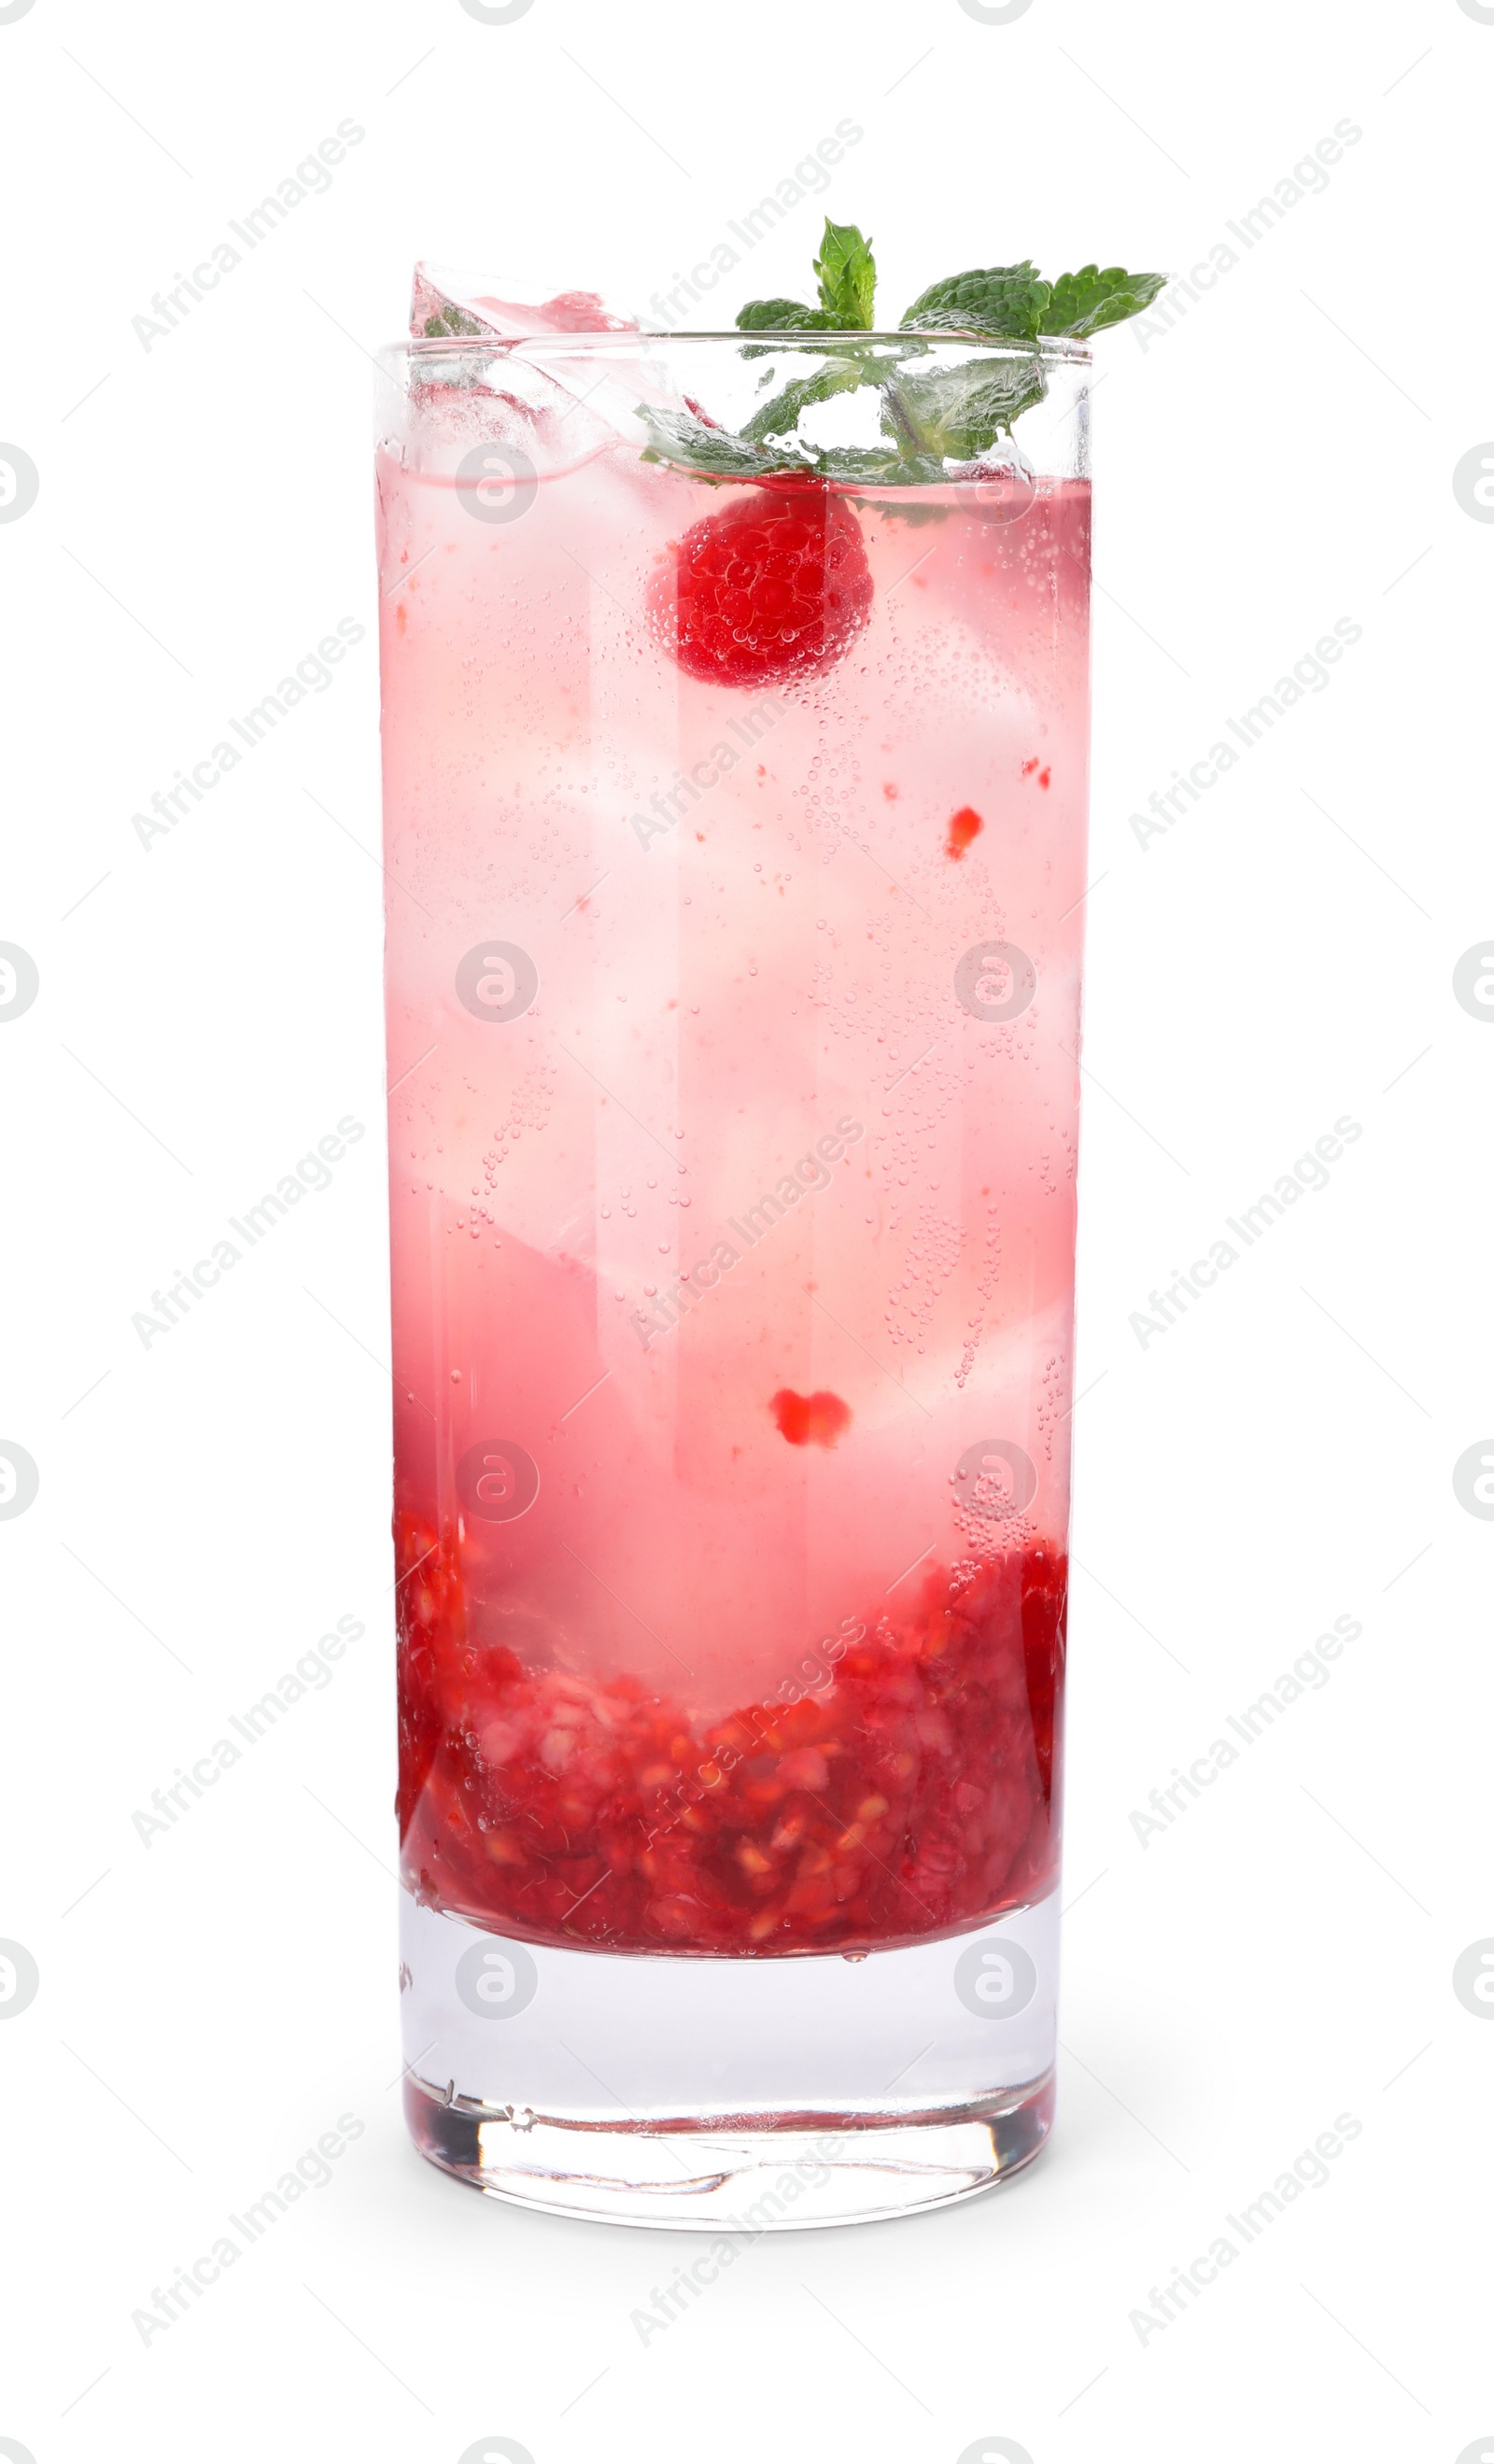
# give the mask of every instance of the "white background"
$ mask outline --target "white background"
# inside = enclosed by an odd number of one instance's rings
[[[1494,1428],[1487,1314],[1489,1029],[1451,991],[1455,961],[1494,923],[1484,762],[1493,530],[1460,508],[1451,479],[1493,435],[1485,237],[1494,11],[1455,0],[1267,0],[1249,11],[1036,0],[1016,23],[978,24],[955,0],[612,8],[538,0],[520,22],[485,26],[450,0],[271,0],[253,11],[39,0],[0,10],[1,436],[33,461],[40,492],[0,541],[0,728],[7,770],[1,938],[39,967],[41,990],[3,1031],[6,1335],[0,1425],[40,1466],[40,1495],[4,1524],[3,1934],[31,1950],[40,1991],[2,2026],[6,2297],[0,2431],[36,2457],[366,2457],[453,2464],[475,2440],[517,2440],[538,2463],[764,2453],[955,2464],[976,2442],[1019,2441],[1038,2464],[1104,2457],[1428,2459],[1494,2453],[1487,2292],[1491,2059],[1483,2020],[1456,1998],[1454,1961],[1494,1931],[1487,1792],[1491,1527],[1457,1501],[1454,1463]],[[600,286],[621,304],[648,297],[723,237],[842,118],[865,131],[826,196],[801,205],[721,292],[724,318],[752,294],[802,290],[824,205],[875,235],[886,309],[947,270],[1030,254],[1181,271],[1345,119],[1362,131],[1325,189],[1297,205],[1181,320],[1147,346],[1125,329],[1102,339],[1097,398],[1096,715],[1064,2037],[1054,2145],[1011,2189],[939,2217],[768,2240],[647,2345],[630,2320],[698,2244],[525,2215],[450,2184],[405,2144],[397,2093],[376,688],[366,353],[400,331],[416,254],[486,266],[516,296]],[[368,1125],[330,1187],[299,1209],[169,1336],[143,1349],[130,1325],[241,1209],[348,1112]],[[130,1821],[341,1615],[364,1624],[332,1683],[147,1850]],[[317,695],[165,839],[139,845],[130,820],[341,619],[369,629]],[[1340,619],[1364,629],[1325,692],[1307,695],[1199,807],[1143,848],[1128,820]],[[1325,1686],[1144,1847],[1129,1818],[1339,1615],[1362,1625]],[[130,2315],[346,2112],[364,2125],[332,2169],[187,2315],[143,2345]],[[1129,1321],[1347,1112],[1363,1126],[1329,1187],[1306,1198],[1167,1333],[1142,1346]],[[1130,2315],[1346,2112],[1363,2125],[1323,2187],[1305,2192],[1182,2316],[1142,2342]],[[131,319],[350,118],[366,133],[309,200],[147,351]]]

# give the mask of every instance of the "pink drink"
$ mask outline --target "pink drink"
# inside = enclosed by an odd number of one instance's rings
[[[879,492],[794,480],[721,484],[641,455],[639,436],[570,407],[609,368],[611,405],[645,389],[641,342],[581,337],[497,353],[416,345],[379,459],[403,1860],[413,1901],[515,1943],[678,1958],[877,1951],[974,1929],[1053,1890],[1067,1517],[1080,973],[1087,812],[1088,480],[1066,472]],[[670,343],[681,390],[708,401],[705,358],[731,345]]]

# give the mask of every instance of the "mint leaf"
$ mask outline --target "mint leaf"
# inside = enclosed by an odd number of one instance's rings
[[[883,354],[848,339],[843,342],[825,342],[826,363],[808,377],[792,379],[780,393],[755,412],[741,432],[753,440],[782,434],[796,428],[803,411],[811,406],[864,385],[882,385],[900,367],[899,356]],[[744,358],[772,346],[743,346]],[[760,382],[768,382],[768,371]]]
[[[1065,274],[1055,282],[1041,327],[1043,334],[1084,338],[1146,311],[1170,277],[1154,274],[1131,275],[1118,267],[1101,271],[1093,263],[1073,274]]]
[[[476,321],[453,304],[448,301],[443,310],[427,318],[424,326],[425,337],[433,339],[441,336],[478,335],[483,330]]]
[[[804,468],[810,457],[806,448],[790,451],[770,447],[710,425],[689,413],[640,404],[637,410],[649,434],[642,458],[647,461],[665,461],[700,473],[723,479],[747,479]]]
[[[747,480],[796,472],[827,480],[850,481],[864,488],[887,486],[908,489],[937,484],[945,475],[938,460],[895,449],[835,447],[815,449],[796,438],[756,439],[713,428],[689,414],[640,404],[637,412],[648,428],[649,440],[642,459],[666,463],[720,482]]]
[[[772,435],[781,436],[796,428],[804,409],[845,391],[857,389],[866,379],[862,359],[858,354],[823,367],[808,378],[792,380],[781,392],[757,410],[740,432],[749,440],[758,441]]]
[[[1038,358],[1016,357],[999,362],[975,362],[953,367],[904,372],[884,389],[883,429],[909,448],[940,463],[978,461],[1023,412],[1044,399],[1046,389],[1044,373]]]
[[[1040,333],[1050,297],[1050,286],[1041,278],[1031,261],[1025,260],[1016,266],[969,271],[938,281],[921,294],[901,319],[901,327],[985,335],[1000,339],[1033,340]]]
[[[736,320],[738,329],[750,331],[768,330],[785,331],[835,329],[840,320],[825,308],[815,309],[786,297],[748,302],[737,314]]]
[[[860,448],[837,447],[821,450],[814,466],[817,475],[870,487],[879,485],[908,488],[938,484],[946,477],[940,463],[929,457]]]
[[[822,304],[828,321],[840,329],[868,330],[872,327],[876,272],[870,245],[855,226],[841,226],[826,218],[820,254],[815,263]]]

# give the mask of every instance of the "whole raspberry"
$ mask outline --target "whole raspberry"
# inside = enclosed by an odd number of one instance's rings
[[[762,489],[692,526],[678,545],[672,577],[661,577],[654,603],[655,616],[682,669],[701,681],[746,686],[772,684],[839,660],[868,620],[873,594],[872,579],[858,523],[848,506],[821,486],[801,484]]]

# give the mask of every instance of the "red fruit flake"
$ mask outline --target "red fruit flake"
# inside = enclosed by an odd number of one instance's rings
[[[932,1572],[920,1603],[895,1623],[878,1602],[875,1630],[852,1621],[841,1645],[819,1648],[824,1681],[791,1704],[768,1700],[707,1720],[628,1674],[585,1676],[524,1665],[508,1647],[483,1644],[462,1578],[456,1537],[404,1515],[396,1523],[400,1583],[401,1826],[405,1880],[422,1901],[499,1931],[563,1947],[744,1956],[883,1947],[978,1924],[1049,1888],[1057,1859],[1056,1721],[1065,1649],[1066,1562],[1040,1547],[1011,1551],[957,1576]]]
[[[964,806],[952,817],[948,825],[946,853],[953,860],[961,860],[968,847],[984,827],[983,820],[972,807]]]
[[[840,1397],[828,1390],[821,1390],[805,1397],[789,1389],[781,1389],[774,1396],[769,1406],[780,1434],[791,1443],[800,1446],[811,1441],[824,1448],[832,1447],[851,1421],[850,1409]]]
[[[652,603],[653,615],[685,672],[706,682],[763,686],[839,660],[867,621],[874,591],[861,531],[848,505],[822,488],[797,484],[761,488],[688,530],[676,550],[673,572],[655,583]]]

